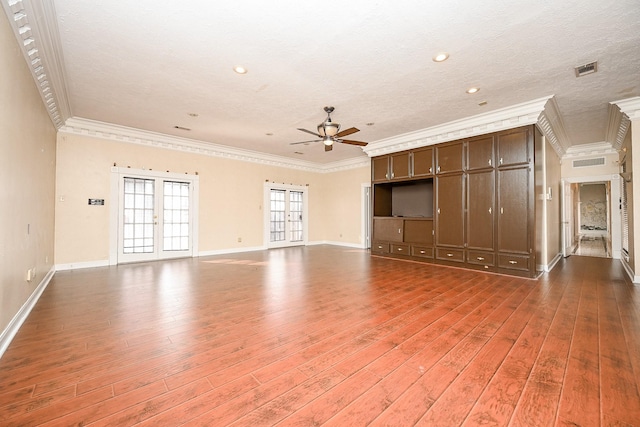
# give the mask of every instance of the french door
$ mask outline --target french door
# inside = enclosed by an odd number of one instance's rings
[[[268,248],[286,247],[290,246],[305,245],[307,240],[307,187],[279,185],[271,183],[270,185],[265,185],[265,238]]]
[[[197,182],[185,175],[169,174],[153,174],[145,171],[131,172],[123,171],[117,178],[118,195],[117,212],[117,242],[116,263],[140,262],[170,258],[189,257],[193,256],[196,230]]]

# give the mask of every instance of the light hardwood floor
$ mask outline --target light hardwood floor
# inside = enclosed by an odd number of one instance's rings
[[[561,262],[550,274],[531,280],[373,257],[368,252],[329,246],[311,246],[223,256],[128,265],[57,273],[0,362],[0,426],[131,426],[314,425],[343,426],[376,425],[406,426],[509,425],[518,426],[640,426],[640,288],[628,281],[618,260],[574,256]]]

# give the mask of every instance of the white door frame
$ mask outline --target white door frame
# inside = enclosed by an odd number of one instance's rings
[[[610,234],[611,238],[612,258],[617,259],[621,259],[622,231],[621,210],[617,201],[620,200],[621,190],[620,176],[617,173],[612,175],[606,175],[564,178],[564,182],[571,183],[606,182],[610,182],[610,203],[607,207],[611,220]],[[565,218],[564,203],[562,203],[562,218]]]
[[[264,247],[269,249],[273,248],[293,246],[306,246],[308,242],[308,228],[309,208],[308,187],[289,184],[281,184],[269,182],[264,182],[264,192],[263,207],[264,214],[263,221],[263,237]],[[287,236],[286,241],[273,243],[270,240],[270,193],[272,189],[277,190],[303,192],[303,239],[299,242],[290,243],[289,228],[286,226],[285,235]],[[287,203],[288,206],[288,198]]]
[[[109,221],[110,225],[109,240],[109,265],[117,265],[119,261],[119,238],[121,230],[120,221],[120,213],[122,209],[120,194],[120,187],[125,177],[160,180],[167,180],[181,182],[189,182],[191,194],[190,201],[191,227],[190,233],[191,239],[191,249],[190,253],[187,257],[198,257],[198,222],[199,200],[199,176],[195,175],[127,168],[117,167],[111,167],[110,209],[109,213],[110,217]],[[157,259],[167,258],[165,255]],[[157,242],[158,245],[162,242]]]
[[[574,247],[573,230],[573,199],[571,185],[572,184],[563,179],[561,182],[561,201],[562,205],[561,220],[562,225],[561,234],[563,257],[567,257],[571,255]]]

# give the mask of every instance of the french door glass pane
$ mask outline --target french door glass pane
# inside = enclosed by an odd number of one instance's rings
[[[124,178],[124,204],[123,227],[123,250],[125,254],[136,253],[150,253],[154,252],[154,238],[153,234],[154,214],[153,206],[154,194],[154,180],[149,179],[131,178]]]
[[[303,216],[303,192],[291,191],[290,194],[289,210],[290,216],[290,241],[295,242],[303,241],[303,224],[302,220]]]
[[[272,189],[270,195],[271,214],[270,229],[270,241],[272,242],[285,241],[285,224],[286,226],[285,218],[286,214],[285,210],[286,206],[285,201],[286,190],[276,190]]]
[[[163,251],[180,251],[189,250],[189,183],[165,181],[163,188]]]

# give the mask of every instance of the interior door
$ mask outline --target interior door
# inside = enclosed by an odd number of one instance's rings
[[[268,233],[267,246],[271,248],[295,246],[305,245],[307,233],[307,205],[306,201],[307,197],[306,187],[284,186],[274,186],[267,187],[268,209],[267,227]]]
[[[150,176],[125,175],[121,177],[119,188],[118,248],[117,262],[121,263],[149,261],[170,258],[189,257],[193,255],[193,184],[188,180],[184,181]]]

